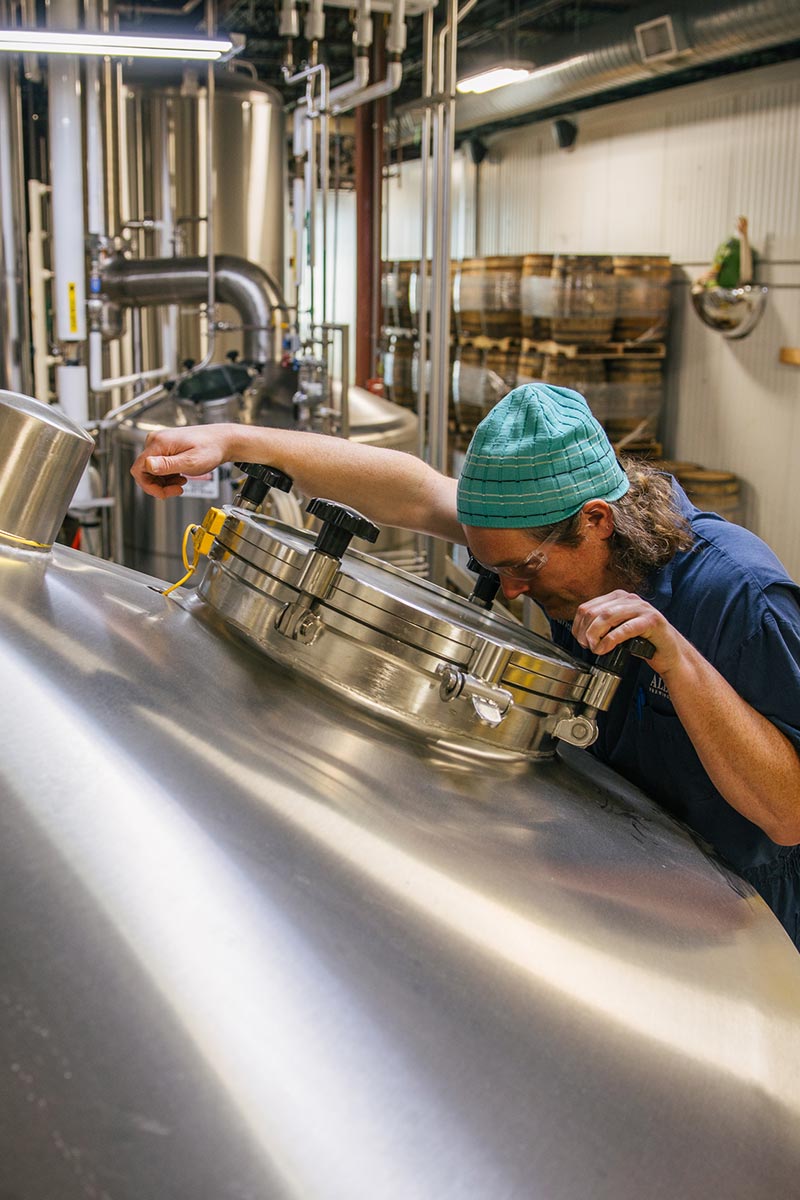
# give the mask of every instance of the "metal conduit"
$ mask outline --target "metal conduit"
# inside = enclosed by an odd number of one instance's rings
[[[544,107],[660,75],[667,76],[685,68],[776,45],[800,38],[800,5],[782,0],[757,0],[733,4],[710,0],[694,0],[690,3],[673,2],[666,9],[686,38],[688,52],[669,62],[660,63],[658,72],[642,62],[630,13],[626,18],[615,18],[581,33],[579,41],[572,37],[556,37],[542,42],[536,71],[530,79],[514,86],[475,96],[460,96],[456,108],[456,130],[461,131],[531,112]]]
[[[205,302],[208,297],[208,262],[204,256],[179,259],[170,258],[139,260],[115,259],[102,269],[103,292],[107,298],[127,307],[149,306],[185,302]],[[272,313],[276,308],[288,313],[286,302],[276,281],[262,268],[246,260],[233,256],[219,255],[214,258],[214,289],[216,301],[229,304],[236,309],[242,319],[244,359],[254,362],[271,362],[274,357]]]

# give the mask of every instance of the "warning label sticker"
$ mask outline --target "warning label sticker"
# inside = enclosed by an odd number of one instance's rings
[[[189,477],[183,489],[183,497],[189,498],[218,499],[220,492],[219,469],[215,467],[214,471],[195,477]]]

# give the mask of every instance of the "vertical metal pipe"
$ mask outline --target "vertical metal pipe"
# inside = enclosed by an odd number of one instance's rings
[[[71,55],[51,55],[48,66],[49,140],[53,194],[52,215],[56,335],[61,342],[80,343],[86,340],[83,163],[81,93],[78,57]],[[78,8],[75,0],[53,0],[49,10],[51,25],[68,30],[78,28]]]
[[[165,258],[175,256],[175,206],[173,182],[173,167],[172,148],[174,140],[174,124],[172,114],[172,100],[161,96],[158,109],[158,121],[160,128],[160,135],[157,140],[159,151],[158,169],[159,173],[159,255]],[[174,374],[177,369],[178,335],[178,307],[172,304],[166,310],[161,332],[162,344],[161,362]]]
[[[215,203],[214,188],[215,182],[214,167],[215,82],[213,62],[208,62],[206,75],[207,91],[206,185],[207,197],[206,225],[207,235],[207,259],[208,281],[206,322],[207,330],[207,347],[205,356],[195,369],[200,370],[210,362],[214,352],[216,333],[215,229]],[[213,37],[216,30],[216,15],[215,0],[206,0],[206,32],[209,37]]]
[[[432,284],[431,319],[431,382],[429,412],[429,462],[438,472],[447,473],[449,466],[447,430],[450,321],[451,208],[452,178],[455,132],[455,94],[457,38],[459,14],[457,0],[448,0],[447,19],[436,39],[435,65],[436,69],[435,90],[440,99],[434,109],[434,236],[431,261]],[[429,575],[433,581],[443,585],[446,581],[446,548],[439,539],[430,539],[428,549]]]
[[[430,105],[426,104],[423,112],[420,149],[421,181],[420,215],[422,235],[421,240],[420,271],[417,296],[419,349],[418,354],[418,407],[419,435],[418,450],[420,458],[427,460],[428,432],[428,345],[430,290],[429,279],[429,195],[431,140],[432,123]],[[433,34],[433,10],[429,9],[423,15],[422,98],[429,101],[432,92]]]
[[[355,163],[357,204],[356,251],[356,350],[355,383],[364,387],[371,375],[371,324],[373,277],[375,266],[373,259],[373,248],[374,172],[373,168],[374,144],[371,135],[372,114],[370,105],[363,105],[356,110],[356,140]]]
[[[25,282],[27,274],[26,254],[21,232],[24,227],[22,192],[22,167],[20,156],[22,136],[19,91],[12,61],[5,57],[0,64],[0,272],[2,279],[0,295],[0,386],[18,392],[30,392],[31,373],[29,360],[23,355],[23,348],[29,343],[27,317],[22,299],[27,293]]]
[[[316,140],[313,122],[310,115],[313,107],[313,78],[309,78],[307,85],[306,156],[305,176],[306,184],[306,210],[308,214],[307,246],[308,254],[309,303],[308,308],[309,320],[313,336],[316,308],[316,289],[315,268],[317,257],[316,206],[317,184]]]

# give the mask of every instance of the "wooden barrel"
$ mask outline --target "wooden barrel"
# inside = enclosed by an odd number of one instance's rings
[[[617,314],[613,335],[615,340],[663,340],[666,334],[670,305],[671,262],[668,256],[613,256],[613,270],[617,283]]]
[[[499,347],[483,348],[468,344],[460,346],[451,366],[451,390],[457,430],[463,435],[471,436],[480,421],[516,384],[518,364],[518,348],[506,349]]]
[[[663,446],[657,437],[657,427],[658,419],[657,415],[652,418],[644,418],[640,420],[633,418],[610,418],[603,422],[607,435],[617,453],[624,453],[652,460],[660,460],[663,454]]]
[[[520,286],[521,331],[523,337],[533,340],[546,340],[552,336],[551,311],[550,295],[552,290],[551,277],[553,258],[552,254],[530,254],[523,257],[522,264]]]
[[[557,385],[581,390],[581,385],[589,383],[604,383],[606,379],[606,362],[603,358],[571,357],[549,354],[544,356],[541,377],[543,381]]]
[[[416,320],[411,307],[411,278],[418,273],[419,264],[417,260],[397,260],[395,261],[382,263],[381,294],[383,314],[382,325],[390,327],[415,328]]]
[[[681,460],[666,459],[662,459],[652,464],[665,472],[674,476],[680,481],[681,473],[689,471],[696,471],[700,469],[700,464],[693,462]]]
[[[545,356],[541,352],[529,350],[519,354],[517,370],[517,385],[541,381],[543,377],[544,361]]]
[[[521,331],[520,300],[522,256],[500,256],[485,258],[465,259],[457,265],[453,275],[453,308],[456,331],[460,334],[480,334],[498,339],[505,338],[519,338]]]
[[[384,389],[388,398],[396,404],[415,409],[418,389],[416,376],[417,366],[417,347],[412,339],[403,337],[391,340],[382,352]]]
[[[741,523],[743,516],[743,504],[741,492],[741,482],[738,476],[728,471],[696,467],[681,470],[677,477],[693,504],[701,510],[715,513],[737,523]]]
[[[639,422],[648,417],[655,425],[662,410],[664,398],[663,359],[649,358],[637,359],[621,357],[607,359],[608,384],[605,394],[605,417],[609,420],[622,420]]]
[[[556,341],[577,344],[600,344],[611,340],[616,314],[616,284],[611,256],[581,255],[554,255],[551,277],[554,282],[552,328],[553,337]]]

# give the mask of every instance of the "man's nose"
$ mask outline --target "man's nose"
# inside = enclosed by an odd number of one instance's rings
[[[509,579],[505,577],[501,577],[501,588],[505,598],[511,600],[528,591],[528,585],[526,581]]]

